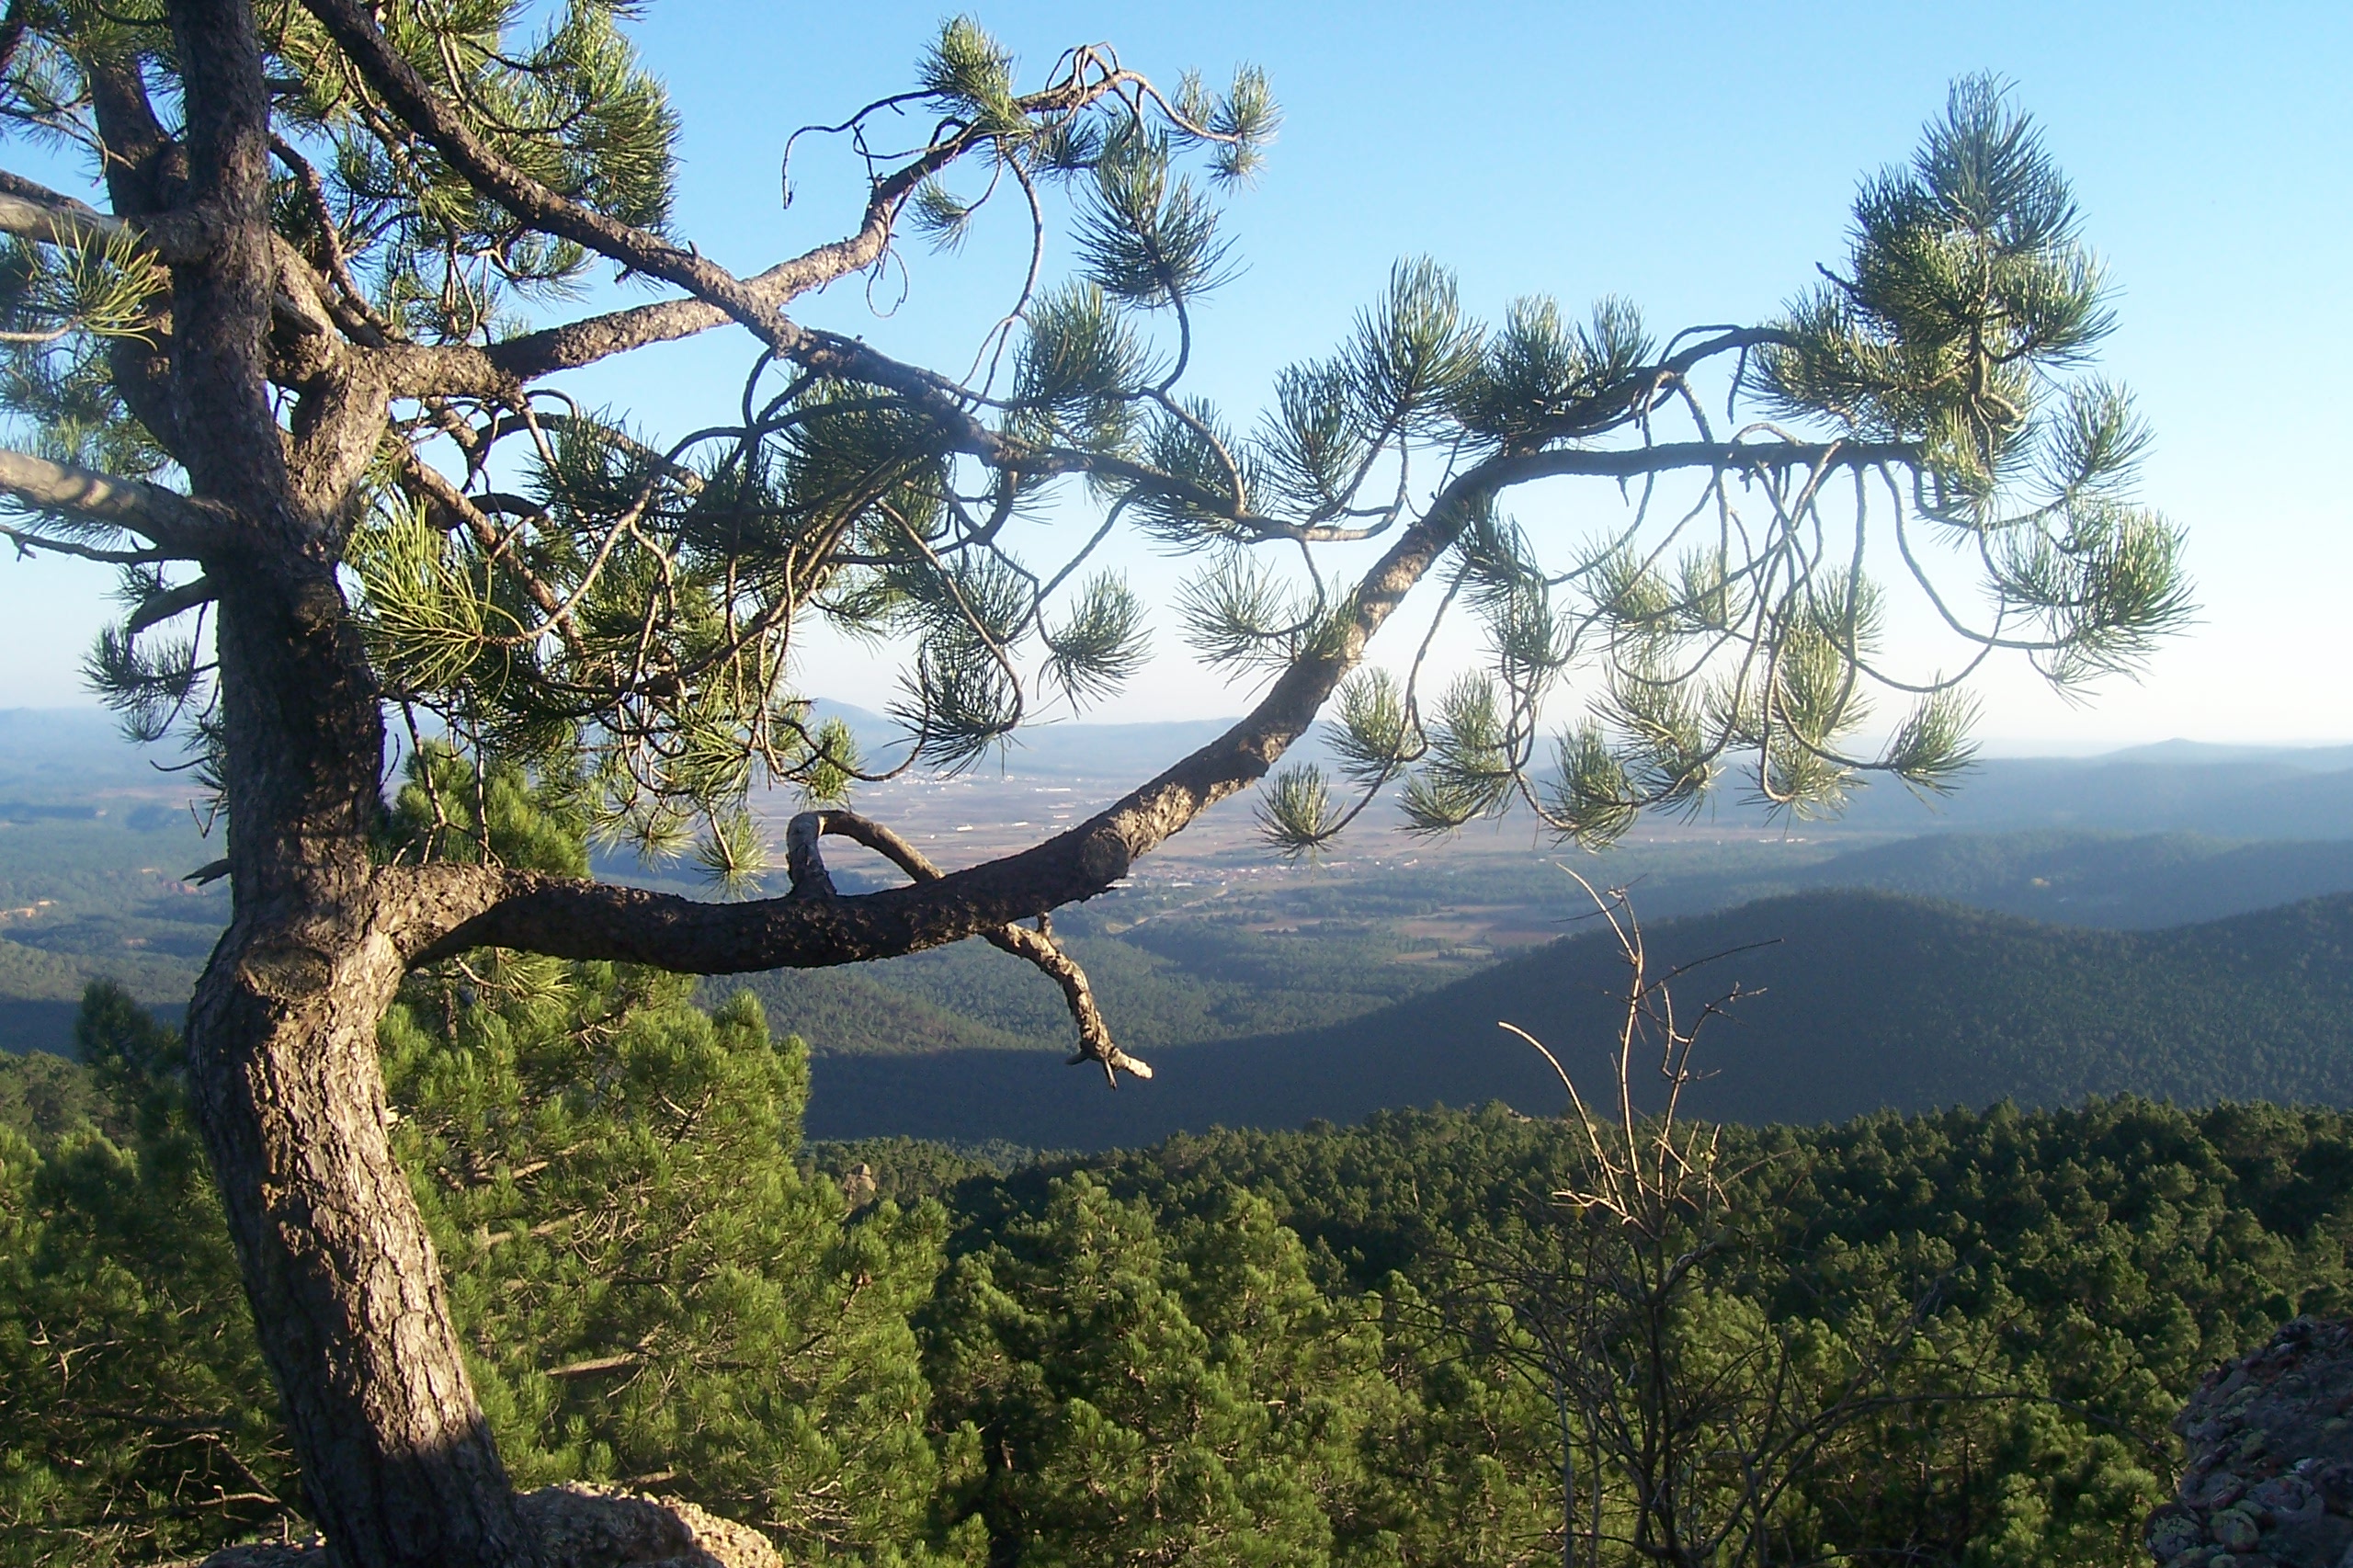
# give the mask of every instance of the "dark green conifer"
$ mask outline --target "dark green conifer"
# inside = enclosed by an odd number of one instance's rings
[[[381,1029],[396,1142],[435,1238],[485,1410],[519,1484],[599,1479],[689,1497],[767,1532],[799,1560],[908,1564],[967,1561],[979,1529],[934,1528],[941,1469],[926,1432],[929,1402],[910,1317],[939,1273],[946,1222],[938,1205],[878,1203],[852,1217],[835,1182],[796,1168],[807,1067],[799,1040],[777,1040],[748,994],[706,1014],[679,977],[493,952],[420,972]],[[188,1122],[178,1040],[114,986],[92,987],[77,1030],[87,1072],[106,1092],[127,1145],[85,1131],[45,1152],[0,1127],[0,1563],[98,1562],[199,1550],[266,1527],[291,1528],[301,1496],[212,1187]],[[585,859],[572,791],[501,766],[474,782],[447,752],[426,752],[396,801],[388,851],[563,869]]]
[[[1315,1565],[1398,1562],[1396,1539],[1381,1528],[1366,1459],[1369,1441],[1396,1422],[1400,1403],[1381,1375],[1380,1331],[1370,1314],[1315,1290],[1298,1237],[1278,1224],[1265,1201],[1235,1193],[1211,1216],[1160,1229],[1147,1207],[1120,1200],[1083,1174],[1056,1183],[1041,1213],[1010,1221],[985,1249],[961,1260],[929,1316],[940,1407],[965,1422],[954,1446],[977,1449],[986,1468],[963,1492],[1004,1554],[1041,1568],[1118,1562]]]
[[[228,1233],[188,1114],[178,1040],[117,985],[90,986],[75,1030],[79,1057],[106,1096],[106,1119],[121,1132],[119,1141],[90,1128],[70,1131],[45,1149],[0,1126],[0,1564],[102,1565],[191,1552],[278,1525],[299,1496],[272,1388],[258,1354]]]

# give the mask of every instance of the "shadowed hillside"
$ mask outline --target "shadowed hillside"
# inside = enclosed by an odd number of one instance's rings
[[[1765,880],[1733,873],[1712,881],[1688,877],[1668,882],[1643,906],[1654,912],[1696,913],[1808,889],[1870,889],[1938,900],[2064,925],[2144,930],[2211,920],[2353,890],[2353,840],[2234,842],[2184,833],[2133,836],[2055,830],[2031,830],[2006,834],[1940,833],[1855,849]]]
[[[2353,896],[2336,896],[2154,934],[2074,929],[1883,893],[1836,891],[1774,899],[1656,927],[1651,960],[1662,967],[1764,941],[1687,979],[1680,991],[1690,1005],[1732,987],[1759,990],[1708,1038],[1704,1064],[1715,1071],[1688,1101],[1696,1113],[1731,1120],[1821,1122],[1872,1111],[2012,1100],[2041,1107],[2127,1091],[2193,1104],[2233,1098],[2353,1106]],[[1540,1061],[1495,1028],[1506,1018],[1544,1038],[1585,1084],[1600,1084],[1620,960],[1608,940],[1585,934],[1337,1027],[1168,1050],[1154,1058],[1157,1079],[1107,1093],[1100,1079],[1023,1052],[816,1060],[809,1124],[813,1136],[995,1137],[1040,1146],[1103,1147],[1148,1142],[1180,1129],[1353,1120],[1381,1108],[1503,1099],[1532,1114],[1557,1110],[1563,1094]]]

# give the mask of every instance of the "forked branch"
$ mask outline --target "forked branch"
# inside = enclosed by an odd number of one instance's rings
[[[1116,1088],[1119,1071],[1147,1080],[1154,1075],[1149,1064],[1124,1052],[1114,1041],[1084,971],[1051,935],[1042,914],[1037,929],[1010,923],[978,933],[991,944],[1032,964],[1058,984],[1079,1032],[1079,1047],[1070,1064],[1092,1061],[1102,1065],[1108,1085]],[[888,827],[855,812],[836,809],[803,812],[793,818],[788,828],[788,869],[793,900],[831,900],[838,897],[822,858],[820,840],[826,834],[846,837],[883,856],[917,883],[938,882],[944,874],[919,849]]]

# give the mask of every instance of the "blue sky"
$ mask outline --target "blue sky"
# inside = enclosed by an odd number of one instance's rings
[[[2353,407],[2340,369],[2353,354],[2348,182],[2353,134],[2342,85],[2353,72],[2353,8],[2341,6],[1251,6],[990,5],[974,12],[1037,72],[1071,42],[1111,40],[1130,63],[1168,79],[1193,64],[1216,82],[1245,59],[1268,70],[1287,119],[1265,175],[1228,220],[1248,269],[1203,314],[1198,386],[1246,416],[1280,365],[1329,350],[1401,255],[1430,254],[1456,269],[1472,309],[1491,317],[1517,294],[1628,295],[1656,327],[1763,318],[1840,252],[1846,210],[1859,176],[1906,154],[1956,74],[1991,70],[2010,79],[2075,182],[2088,237],[2111,264],[2120,320],[2103,368],[2135,389],[2156,435],[2142,495],[2188,526],[2204,619],[2134,683],[2110,681],[2087,708],[2061,704],[2016,669],[1983,680],[1987,736],[2017,749],[2074,749],[2181,735],[2217,741],[2353,738],[2337,586],[2353,574],[2353,503],[2333,470]],[[890,4],[796,7],[670,0],[651,9],[640,36],[687,121],[678,228],[720,259],[750,269],[853,222],[858,192],[846,162],[821,142],[795,154],[795,202],[779,209],[777,157],[790,129],[902,87],[942,7]],[[948,258],[910,247],[906,303],[882,318],[852,283],[802,313],[954,370],[1019,281],[1009,230]],[[74,665],[107,611],[104,574],[49,560],[0,562],[0,706],[79,704]],[[681,431],[731,395],[750,356],[742,339],[716,336],[583,381],[585,396],[635,410],[649,429]],[[1188,717],[1235,711],[1237,696],[1171,649],[1108,718]],[[879,706],[889,677],[872,660],[821,648],[802,675],[812,691]],[[1147,589],[1171,580],[1173,568],[1136,548],[1119,559]]]

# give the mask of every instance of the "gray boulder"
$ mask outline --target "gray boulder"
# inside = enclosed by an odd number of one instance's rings
[[[2353,1568],[2353,1320],[2297,1319],[2283,1326],[2266,1346],[2210,1371],[2173,1425],[2185,1440],[2187,1461],[2173,1501],[2154,1512],[2145,1524],[2143,1540],[2164,1568]]]

